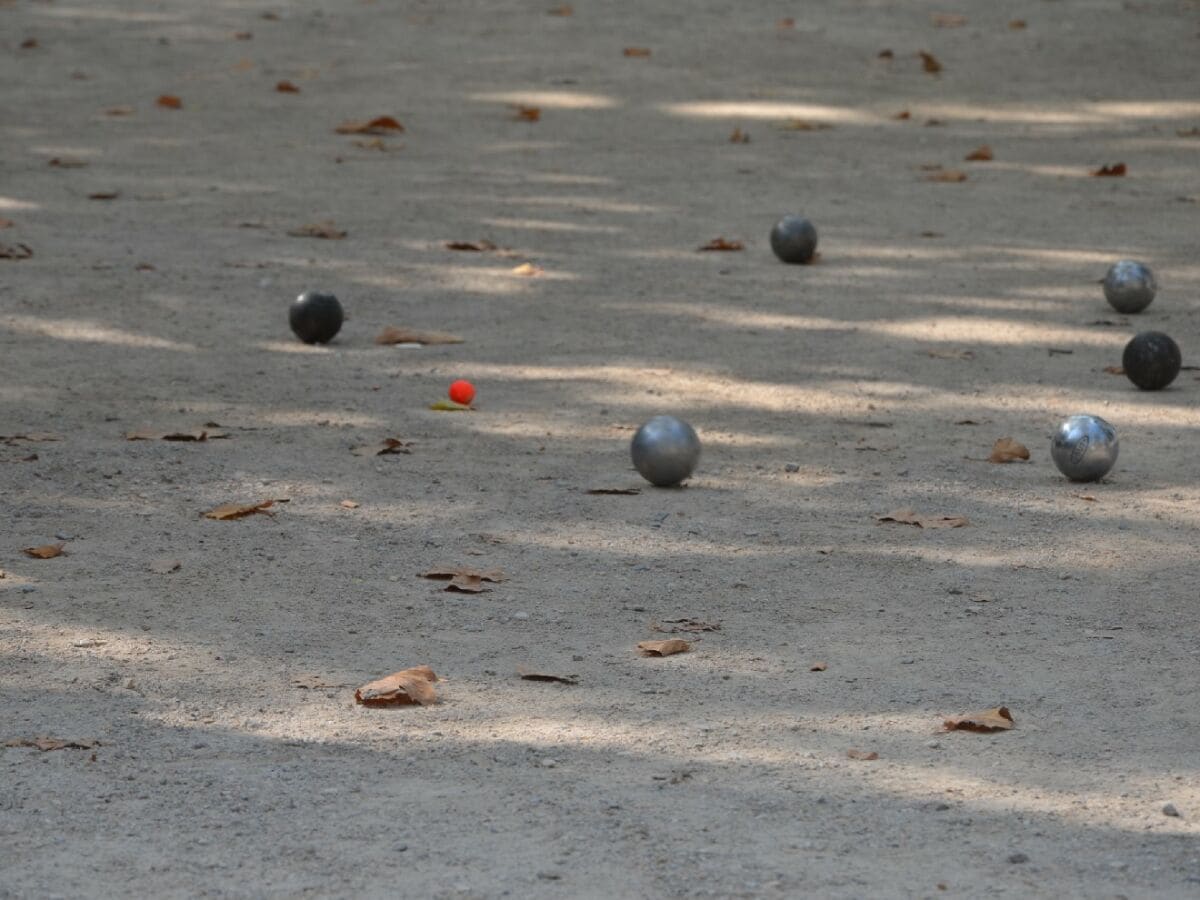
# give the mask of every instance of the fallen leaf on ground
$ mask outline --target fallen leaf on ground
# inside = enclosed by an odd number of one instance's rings
[[[181,569],[181,561],[173,559],[160,559],[151,562],[148,567],[150,571],[159,574],[169,574]]]
[[[1114,375],[1125,375],[1125,370],[1123,366],[1113,365],[1104,367],[1103,372]]]
[[[135,111],[133,107],[126,105],[107,107],[103,112],[105,115],[113,117],[120,117],[133,115]]]
[[[929,118],[924,121],[923,126],[926,127],[941,127],[945,125],[945,122],[942,120],[934,118]]]
[[[742,131],[739,127],[735,127],[729,138],[729,142],[734,143],[745,144],[751,141],[750,135]]]
[[[638,47],[625,47],[622,54],[626,57],[648,57],[652,54],[650,48]]]
[[[393,326],[387,326],[375,337],[375,343],[381,345],[391,345],[403,343],[413,343],[425,345],[444,345],[464,343],[464,339],[456,335],[440,332],[419,330]]]
[[[677,633],[715,632],[721,629],[720,623],[712,623],[702,620],[697,620],[693,618],[682,618],[673,620],[663,620],[659,622],[652,622],[650,628],[656,632],[669,634]]]
[[[780,124],[780,129],[787,131],[819,131],[832,129],[834,125],[824,122],[817,122],[796,118],[791,118]]]
[[[150,263],[144,262],[136,264],[135,269],[137,271],[156,271],[156,267]]]
[[[911,112],[908,110],[903,110],[890,117],[893,119],[902,121],[911,119]]]
[[[5,218],[0,218],[0,229],[12,228],[15,224],[13,220]]]
[[[586,491],[590,495],[637,495],[641,493],[640,488],[593,488]]]
[[[933,231],[920,231],[920,237],[929,239],[938,238],[944,237],[944,233]]]
[[[300,93],[300,88],[290,81],[285,79],[278,82],[275,86],[275,91],[282,93]]]
[[[28,548],[25,548],[21,551],[26,555],[32,558],[43,559],[49,559],[67,555],[64,549],[65,542],[61,542],[56,544],[51,544]]]
[[[12,259],[17,260],[29,258],[33,256],[33,251],[28,245],[21,243],[11,245],[0,244],[0,259]]]
[[[990,146],[985,144],[980,146],[968,154],[963,158],[967,161],[990,161],[994,159],[994,155]]]
[[[469,405],[460,404],[450,400],[443,400],[434,401],[430,404],[429,408],[434,411],[460,412],[465,411],[473,411],[473,407]]]
[[[1200,137],[1200,127],[1193,127],[1189,129],[1177,129],[1176,134],[1180,137]]]
[[[177,110],[182,108],[182,100],[178,96],[165,94],[159,96],[156,101],[156,105],[163,108],[173,109]]]
[[[943,68],[941,63],[932,54],[925,51],[919,51],[919,56],[922,61],[923,70],[927,73],[934,74],[939,73]]]
[[[336,127],[335,131],[340,134],[385,135],[405,132],[404,126],[394,117],[385,115],[364,121],[347,121]]]
[[[21,738],[8,740],[4,743],[3,747],[29,747],[38,749],[44,752],[65,749],[91,749],[101,746],[101,742],[97,740],[79,740],[61,739],[46,737],[39,737],[35,738]]]
[[[1027,28],[1027,23],[1023,20],[1019,19],[1015,19],[1008,22],[1008,28],[1015,30],[1021,30]]]
[[[895,54],[893,50],[889,48],[884,48],[877,53],[877,58],[890,60],[894,59]]]
[[[1127,167],[1125,163],[1118,163],[1110,165],[1103,165],[1099,168],[1090,172],[1091,176],[1096,177],[1121,177],[1126,175]]]
[[[126,441],[148,441],[159,440],[181,442],[204,442],[208,440],[222,439],[230,437],[227,433],[219,432],[211,432],[205,429],[197,429],[189,431],[176,431],[166,432],[147,429],[136,430],[125,435]]]
[[[526,262],[514,267],[511,271],[512,274],[523,277],[536,277],[544,274],[544,269],[530,262]]]
[[[879,754],[874,751],[866,751],[855,749],[850,749],[846,751],[846,756],[850,759],[862,761],[874,761],[879,759]]]
[[[1075,498],[1087,502],[1098,502],[1096,497],[1092,495],[1078,494],[1080,495],[1071,495]]]
[[[362,686],[355,691],[355,698],[358,703],[370,706],[408,705],[429,705],[437,702],[437,695],[433,685],[439,679],[429,666],[418,666],[397,672]]]
[[[783,30],[787,30],[794,29],[795,25],[795,21],[793,17],[780,18],[776,23],[776,28]]]
[[[530,670],[523,666],[517,666],[516,670],[520,677],[524,680],[559,683],[567,685],[574,685],[578,684],[578,679],[573,677],[548,674]]]
[[[287,231],[289,236],[323,239],[342,239],[347,236],[347,232],[337,228],[333,222],[323,222],[306,224]]]
[[[810,667],[809,671],[814,672],[821,672],[827,670],[827,665],[824,661],[819,661],[813,663]]]
[[[885,515],[875,516],[877,521],[883,523],[893,523],[911,525],[924,529],[951,528],[963,527],[969,524],[968,519],[962,516],[928,516],[919,514],[910,509],[899,509]]]
[[[274,515],[270,509],[274,504],[275,500],[265,500],[255,504],[223,504],[203,513],[203,517],[216,520],[230,520],[243,518],[255,514]]]
[[[39,47],[39,40],[33,37],[28,37],[21,42],[19,46],[22,49],[33,49]]]
[[[48,166],[58,168],[81,168],[90,165],[87,161],[75,158],[67,157],[54,157],[47,161]]]
[[[402,454],[411,454],[411,442],[406,442],[396,438],[387,438],[377,443],[355,447],[350,450],[354,455],[362,457],[372,457],[381,455]]]
[[[965,26],[968,22],[967,17],[959,14],[940,13],[932,15],[932,22],[935,27],[946,28],[953,28]]]
[[[89,200],[109,200],[116,199],[119,195],[119,191],[114,190],[110,191],[93,192],[87,195]]]
[[[942,350],[932,349],[926,351],[926,354],[932,358],[938,359],[957,360],[969,360],[974,359],[975,353],[970,350]]]
[[[744,249],[744,244],[738,240],[728,240],[723,237],[718,237],[699,247],[698,251],[702,252],[719,251],[717,252],[732,251],[740,251]]]
[[[483,252],[492,251],[497,249],[497,245],[487,240],[474,241],[476,242],[458,241],[451,241],[444,244],[447,249],[456,251],[477,252]]]
[[[61,436],[54,433],[44,432],[30,432],[4,436],[0,436],[0,442],[11,445],[17,442],[53,442],[62,440]]]
[[[981,733],[989,733],[1013,728],[1014,722],[1012,715],[1007,707],[1003,706],[982,711],[974,712],[948,718],[944,720],[943,727],[945,731],[963,730]]]
[[[347,499],[340,502],[339,506],[346,509],[355,509],[359,508],[360,504],[356,501]]]
[[[479,571],[467,568],[459,569],[434,569],[422,574],[421,577],[433,580],[443,580],[448,581],[445,590],[450,592],[473,593],[479,593],[491,590],[484,585],[485,582],[500,583],[506,578],[501,570]]]
[[[679,653],[688,652],[691,648],[691,643],[681,639],[667,639],[665,640],[651,640],[639,642],[636,647],[645,656],[663,657]]]
[[[564,5],[547,10],[547,14],[552,16],[567,17],[572,16],[574,11],[572,6],[564,4]]]
[[[534,106],[518,105],[514,105],[514,116],[518,121],[539,122],[541,115],[541,108]]]
[[[960,170],[948,169],[934,172],[926,176],[924,180],[931,182],[944,183],[960,183],[968,180],[968,176],[966,172]]]
[[[995,442],[988,460],[992,463],[1008,463],[1017,460],[1027,460],[1031,457],[1028,448],[1009,437],[1001,437]]]

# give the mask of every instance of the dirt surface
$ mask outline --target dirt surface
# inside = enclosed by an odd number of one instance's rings
[[[0,243],[34,255],[0,260],[0,497],[0,742],[43,736],[101,742],[94,749],[0,749],[0,896],[743,897],[987,896],[1192,897],[1200,894],[1197,587],[1196,372],[1153,394],[1105,371],[1138,329],[1169,331],[1190,363],[1199,340],[1200,5],[1193,2],[724,3],[578,2],[567,17],[538,2],[37,2],[1,2]],[[689,419],[705,442],[700,469],[684,490],[650,489],[629,466],[628,441],[639,422],[664,411]],[[1050,463],[1048,437],[1063,414],[1099,413],[1120,429],[1120,462],[1102,484],[1072,485]],[[423,663],[442,676],[437,706],[368,710],[352,700],[359,684]],[[286,304],[308,288],[335,291],[350,317],[332,346],[305,347],[287,332]],[[1122,256],[1154,266],[1161,294],[1142,316],[1123,318],[1106,306],[1096,281]],[[817,265],[785,266],[772,259],[766,233],[784,212],[809,215],[822,235]],[[643,659],[633,648],[681,617],[715,624],[684,655]],[[443,565],[504,571],[487,593],[453,594],[418,573]],[[945,716],[1006,704],[1017,727],[991,735],[939,731]],[[458,333],[465,344],[416,348],[373,344],[386,324]],[[899,508],[970,519],[966,528],[920,529],[874,518]],[[228,437],[192,443],[124,440],[135,429],[217,429]],[[479,387],[475,413],[429,410],[458,376]],[[342,136],[339,123],[395,115],[403,134]],[[269,499],[275,514],[214,522],[203,510]],[[1030,463],[982,462],[1002,435],[1029,445]],[[350,448],[393,436],[412,452],[360,458]],[[348,235],[338,241],[289,236],[288,231],[329,220]],[[517,665],[578,677],[576,686],[520,680]],[[21,549],[61,541],[68,555],[32,560]],[[487,239],[499,250],[455,253],[443,242]],[[717,236],[746,243],[742,252],[696,252]],[[589,495],[588,488],[641,487],[639,495]],[[967,17],[958,28],[934,25],[942,11]],[[1088,176],[1122,162],[1126,177]],[[994,161],[963,161],[985,143]]]

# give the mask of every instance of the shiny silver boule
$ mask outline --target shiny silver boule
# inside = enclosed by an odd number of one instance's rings
[[[791,264],[806,264],[811,262],[814,257],[818,240],[816,228],[808,219],[798,215],[786,215],[774,225],[770,233],[770,244],[774,253],[781,261]]]
[[[1103,281],[1104,294],[1111,306],[1122,314],[1132,314],[1141,312],[1149,305],[1156,295],[1157,285],[1152,271],[1142,263],[1131,260],[1120,260],[1110,267]]]
[[[1051,455],[1056,466],[1069,480],[1082,482],[1099,480],[1111,470],[1118,458],[1119,444],[1116,428],[1102,418],[1090,415],[1073,415],[1064,420],[1058,427],[1052,440]]]
[[[650,419],[638,429],[631,442],[632,462],[639,473],[654,486],[664,487],[677,485],[693,473],[700,458],[701,444],[696,432],[688,423],[671,416],[661,415]]]

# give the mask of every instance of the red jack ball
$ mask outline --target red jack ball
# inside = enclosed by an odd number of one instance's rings
[[[468,407],[474,399],[476,391],[474,387],[469,381],[460,379],[455,381],[450,385],[448,394],[450,399],[454,402]]]

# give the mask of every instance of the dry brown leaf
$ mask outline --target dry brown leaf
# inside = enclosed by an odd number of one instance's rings
[[[1080,495],[1071,495],[1075,498],[1086,502],[1090,502],[1094,503],[1098,501],[1096,497],[1092,495],[1078,494]]]
[[[530,262],[526,262],[514,267],[511,271],[512,274],[523,277],[538,277],[544,273],[544,269]]]
[[[876,521],[883,523],[893,523],[911,525],[924,529],[951,528],[963,527],[969,524],[968,519],[962,516],[931,516],[921,515],[910,509],[899,509],[885,515],[876,516]]]
[[[643,58],[651,56],[651,51],[649,48],[639,47],[625,47],[622,54],[626,57],[634,57]]]
[[[1004,730],[1008,730],[1014,727],[1014,720],[1008,708],[1002,706],[995,708],[956,716],[945,719],[943,726],[945,731],[963,730],[981,733],[988,733]]]
[[[2,746],[7,747],[27,747],[39,749],[43,752],[66,749],[91,749],[101,746],[101,742],[97,740],[79,740],[61,739],[46,737],[39,737],[35,738],[21,738],[8,740]]]
[[[437,702],[437,695],[433,684],[439,680],[433,670],[427,666],[419,666],[396,672],[362,686],[355,691],[355,698],[358,703],[369,706],[412,705],[430,705]]]
[[[967,161],[990,161],[994,159],[994,155],[992,150],[989,145],[984,144],[972,151],[963,158]]]
[[[740,127],[735,127],[729,138],[729,143],[746,144],[750,143],[751,139],[749,134],[742,131]]]
[[[104,115],[115,117],[121,117],[133,115],[135,111],[132,106],[122,105],[105,108],[107,109],[103,110]]]
[[[744,250],[744,244],[738,240],[729,240],[722,237],[718,237],[696,249],[700,252],[716,252],[739,251]]]
[[[911,112],[908,110],[903,110],[890,117],[893,119],[902,121],[911,119]]]
[[[62,437],[58,434],[46,432],[30,432],[4,436],[0,436],[0,442],[7,444],[12,445],[18,442],[50,442],[61,441]]]
[[[159,96],[156,101],[156,105],[163,108],[173,109],[177,110],[182,108],[182,101],[178,96],[165,94]]]
[[[959,14],[954,14],[943,13],[932,15],[932,22],[935,27],[944,28],[955,28],[965,26],[968,22],[967,17]]]
[[[926,354],[932,358],[938,359],[957,360],[973,360],[975,355],[972,350],[934,350],[927,350]]]
[[[364,121],[353,120],[345,122],[336,127],[335,131],[340,134],[379,135],[387,135],[405,132],[404,125],[393,117],[387,115]]]
[[[514,105],[514,116],[518,121],[537,122],[541,119],[541,108],[534,106],[518,105]]]
[[[923,126],[926,127],[941,127],[945,125],[945,122],[942,120],[934,118],[929,118],[924,121]]]
[[[1008,28],[1015,30],[1022,30],[1026,28],[1027,24],[1025,20],[1015,19],[1008,22]]]
[[[244,41],[253,40],[253,33],[249,31],[240,31],[234,33],[233,36],[235,40]]]
[[[485,585],[482,577],[469,574],[460,574],[451,579],[444,589],[448,592],[467,593],[475,594],[492,590]]]
[[[1127,171],[1127,167],[1125,163],[1117,163],[1110,165],[1104,165],[1097,169],[1090,172],[1091,176],[1096,177],[1121,177],[1126,175]]]
[[[1114,375],[1125,375],[1125,370],[1123,366],[1115,365],[1105,366],[1103,370],[1106,373]]]
[[[925,51],[919,51],[919,57],[921,58],[923,70],[927,73],[934,74],[939,73],[943,69],[942,65],[935,56]]]
[[[547,15],[562,17],[567,17],[572,16],[574,11],[572,6],[567,4],[547,10]]]
[[[223,504],[203,513],[204,518],[219,520],[230,520],[243,518],[255,514],[273,515],[271,508],[276,501],[268,499],[255,504]]]
[[[15,224],[13,220],[5,218],[0,218],[0,229],[12,228]]]
[[[148,567],[151,572],[158,574],[169,574],[179,570],[181,567],[181,561],[174,559],[158,559],[149,563]]]
[[[354,455],[362,457],[372,457],[381,455],[402,454],[411,454],[411,442],[406,442],[396,438],[387,438],[377,443],[352,448],[351,451]]]
[[[447,249],[456,251],[477,252],[483,252],[492,251],[497,249],[497,245],[487,240],[474,241],[476,242],[458,241],[451,241],[444,244]]]
[[[27,556],[38,559],[50,559],[62,556],[68,555],[64,549],[66,542],[60,542],[55,544],[51,544],[28,548],[25,548],[21,551]]]
[[[136,264],[135,269],[137,271],[156,271],[156,267],[150,263],[144,262]]]
[[[664,634],[685,633],[712,632],[719,631],[721,627],[720,623],[714,623],[692,618],[683,618],[672,620],[664,620],[650,623],[651,630]]]
[[[578,685],[578,679],[574,677],[542,673],[528,669],[526,667],[518,665],[516,669],[519,676],[524,680],[559,683],[566,685]]]
[[[126,441],[150,441],[159,440],[181,442],[204,442],[210,440],[229,438],[228,433],[210,431],[206,429],[197,429],[189,431],[176,431],[166,432],[147,429],[142,429],[125,434]]]
[[[1177,129],[1176,132],[1177,136],[1182,137],[1200,137],[1200,127],[1193,127],[1189,129]]]
[[[780,18],[776,23],[776,28],[783,30],[790,30],[795,28],[795,21],[793,17]]]
[[[850,749],[846,751],[846,755],[849,759],[863,761],[874,761],[879,759],[879,754],[874,751],[866,751],[855,749]]]
[[[640,488],[593,488],[586,491],[590,495],[637,495],[641,493]]]
[[[33,256],[33,251],[29,246],[23,243],[18,243],[13,245],[8,245],[0,244],[0,259],[12,259],[16,260],[27,259]]]
[[[505,580],[505,574],[500,570],[476,570],[468,568],[440,568],[421,573],[420,577],[433,580],[451,580],[461,577],[475,578],[486,582],[499,583]]]
[[[340,507],[351,510],[359,508],[360,504],[356,501],[347,499],[348,500],[342,500],[339,504]]]
[[[337,228],[332,221],[311,223],[286,231],[289,236],[323,239],[342,239],[347,236],[347,232]]]
[[[833,129],[833,124],[824,122],[817,122],[796,118],[792,118],[787,120],[779,126],[782,130],[789,131],[819,131]]]
[[[889,48],[884,48],[877,53],[877,58],[890,60],[894,59],[895,55],[894,51]]]
[[[88,161],[70,157],[54,157],[47,161],[48,166],[56,168],[81,168],[89,165]]]
[[[110,191],[93,192],[87,195],[89,200],[111,200],[116,199],[119,195],[119,191],[114,190]]]
[[[1030,453],[1027,447],[1009,437],[1002,437],[996,440],[988,459],[989,462],[998,464],[1030,459]]]
[[[827,664],[822,661],[818,661],[813,663],[810,667],[809,672],[822,672],[827,670]]]
[[[22,41],[18,46],[22,49],[33,49],[39,47],[39,42],[37,38],[29,37]]]
[[[966,172],[960,170],[948,169],[934,172],[926,176],[923,180],[938,183],[960,183],[968,180],[968,176]]]
[[[691,642],[680,639],[667,639],[665,640],[651,640],[639,642],[636,647],[645,656],[663,657],[679,653],[688,652],[691,648]]]
[[[375,337],[375,343],[381,345],[391,345],[405,343],[412,343],[424,345],[447,345],[464,343],[464,339],[456,335],[440,332],[419,330],[393,326],[387,326]]]

